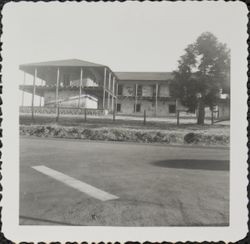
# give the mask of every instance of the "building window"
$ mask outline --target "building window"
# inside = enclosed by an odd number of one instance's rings
[[[117,104],[117,112],[121,112],[121,104]]]
[[[175,104],[173,105],[169,105],[169,113],[176,113],[176,105]]]
[[[118,84],[118,95],[122,95],[123,90],[123,86]]]
[[[135,104],[134,107],[134,111],[137,112],[141,112],[141,104]]]
[[[137,88],[137,96],[142,96],[142,85],[138,85]]]

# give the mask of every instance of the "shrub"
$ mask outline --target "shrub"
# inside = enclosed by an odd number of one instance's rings
[[[192,143],[197,143],[199,141],[199,137],[198,134],[194,133],[189,133],[185,135],[184,138],[184,142],[189,144]]]

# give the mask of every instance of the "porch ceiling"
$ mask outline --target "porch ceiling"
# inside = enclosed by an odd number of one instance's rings
[[[58,67],[60,70],[60,79],[61,81],[64,75],[68,75],[73,79],[71,80],[79,79],[80,77],[80,71],[82,67],[83,69],[83,78],[86,77],[87,73],[91,73],[97,80],[99,80],[100,85],[103,80],[104,72],[104,68],[108,69],[112,72],[107,66],[102,65],[76,59],[71,59],[67,60],[51,61],[37,63],[23,64],[19,66],[19,69],[33,76],[35,73],[35,68],[37,71],[37,76],[38,78],[46,81],[47,85],[57,84],[56,83],[57,77],[57,73]]]
[[[103,94],[103,89],[100,87],[83,87],[82,90],[82,92],[94,96],[98,98],[102,98]],[[36,86],[36,95],[44,97],[44,93],[47,91],[52,91],[56,92],[56,86],[44,87],[46,86]],[[24,91],[32,94],[33,92],[33,86],[31,85],[20,85],[19,88]],[[75,90],[79,91],[79,87],[73,86],[75,87],[61,87],[59,88],[59,92],[65,90],[70,91]]]
[[[56,84],[57,76],[57,69],[60,68],[60,72],[61,76],[64,74],[68,74],[74,77],[80,78],[80,69],[83,68],[83,76],[84,74],[84,69],[88,72],[89,72],[96,76],[100,79],[103,80],[104,72],[104,68],[105,68],[111,72],[117,79],[117,77],[113,71],[107,66],[90,62],[77,59],[69,59],[67,60],[49,61],[45,62],[31,63],[27,64],[23,64],[19,66],[19,69],[31,75],[34,75],[35,71],[36,68],[37,70],[37,77],[41,79],[46,81],[49,84]]]

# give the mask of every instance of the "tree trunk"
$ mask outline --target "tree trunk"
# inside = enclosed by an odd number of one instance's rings
[[[203,102],[202,99],[199,99],[198,105],[198,109],[197,124],[200,125],[204,125],[205,117],[205,107]]]

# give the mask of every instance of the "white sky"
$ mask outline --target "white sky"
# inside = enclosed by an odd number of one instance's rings
[[[217,2],[145,2],[105,3],[101,2],[61,3],[56,2],[44,3],[22,3],[10,3],[5,6],[3,12],[3,47],[4,69],[8,74],[7,79],[11,82],[15,81],[21,84],[23,80],[23,75],[18,68],[19,64],[34,62],[63,59],[76,58],[107,65],[114,71],[173,71],[177,66],[177,61],[187,45],[194,42],[202,32],[209,31],[215,34],[221,42],[226,43],[230,48],[237,34],[236,23],[237,14],[235,14],[233,3]]]

